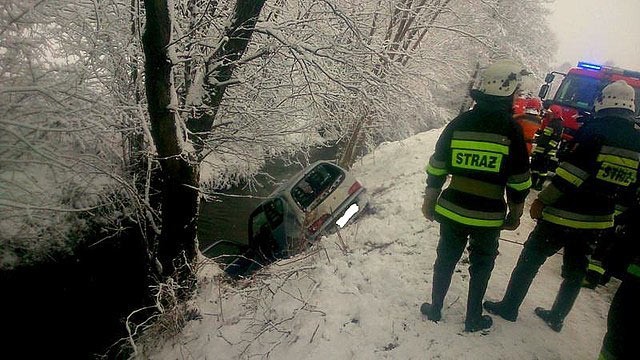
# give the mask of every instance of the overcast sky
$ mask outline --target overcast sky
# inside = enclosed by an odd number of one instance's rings
[[[574,65],[580,60],[603,63],[604,61],[611,60],[618,66],[629,69],[640,71],[640,0],[557,0],[552,7],[553,12],[550,17],[551,27],[557,36],[559,44],[556,60],[557,65],[567,61]]]

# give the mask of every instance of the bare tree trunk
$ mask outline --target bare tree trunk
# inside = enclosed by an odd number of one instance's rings
[[[133,130],[122,130],[123,135],[124,153],[123,160],[124,172],[129,176],[135,188],[144,200],[145,205],[153,209],[159,208],[159,200],[150,196],[150,188],[157,188],[153,162],[148,153],[149,141],[140,128],[142,124],[136,122],[141,118],[138,107],[143,103],[144,91],[142,87],[142,60],[137,51],[129,56],[129,65],[130,69],[128,81],[128,86],[133,93],[133,98],[136,105],[130,113],[131,123],[124,126]],[[152,211],[148,209],[140,209],[139,223],[143,244],[146,250],[146,267],[150,270],[149,274],[154,278],[159,275],[155,264],[158,235],[154,226],[156,219]],[[139,45],[142,37],[140,0],[130,0],[130,34],[132,42]]]
[[[123,158],[124,162],[125,171],[129,173],[132,177],[144,179],[144,176],[136,176],[145,172],[146,168],[146,158],[143,154],[144,144],[144,138],[143,134],[135,131],[127,131],[123,142],[124,154]],[[139,60],[137,56],[133,55],[129,60],[130,69],[129,78],[130,86],[133,87],[133,93],[135,104],[140,104],[142,100],[142,92],[139,87],[140,79]],[[130,20],[131,25],[130,28],[132,41],[138,40],[140,20],[139,2],[136,0],[130,0],[130,10],[131,15]],[[143,190],[138,186],[140,182],[136,182],[136,189]],[[136,116],[132,114],[132,119]]]
[[[416,35],[419,30],[419,26],[415,26],[408,31],[403,38],[402,49],[402,53],[398,60],[405,66],[410,56],[408,49]],[[432,1],[428,4],[426,4],[427,0],[423,0],[420,4],[416,9],[416,15],[413,19],[411,26],[416,19],[417,19],[421,12],[426,11],[425,8],[429,8],[433,13],[439,14],[440,10],[431,10],[440,6],[440,0],[436,0]],[[435,19],[432,15],[432,21]],[[415,46],[413,49],[415,50]]]
[[[206,72],[204,84],[206,95],[202,102],[211,110],[199,114],[188,120],[187,125],[190,132],[195,135],[194,144],[199,151],[203,148],[206,135],[211,129],[227,86],[228,86],[238,62],[246,51],[256,23],[266,0],[237,0],[230,24],[226,28],[222,43],[218,47],[216,51],[206,62]]]
[[[398,54],[399,56],[398,51],[402,42],[405,38],[410,25],[412,24],[415,18],[416,14],[412,8],[413,4],[413,0],[410,0],[405,3],[406,8],[403,10],[403,14],[402,18],[399,23],[392,41],[391,45],[387,51],[389,57],[392,61]]]
[[[199,164],[192,153],[183,152],[181,144],[184,140],[179,118],[173,109],[176,104],[170,104],[175,91],[172,81],[172,65],[168,55],[172,26],[167,0],[146,0],[145,5],[147,20],[143,40],[143,45],[145,54],[146,88],[151,124],[151,131],[161,168],[162,230],[158,247],[158,258],[163,268],[163,276],[176,275],[180,283],[189,289],[194,279],[191,265],[197,253],[197,220],[199,204],[198,188],[199,184]],[[203,101],[210,111],[204,111],[187,120],[187,128],[196,135],[195,144],[197,150],[201,150],[211,129],[220,103],[234,71],[247,47],[265,0],[238,0],[230,24],[227,28],[221,44],[206,64],[205,88],[208,93]]]
[[[410,51],[414,51],[425,35],[427,30],[444,11],[451,0],[433,0],[429,2],[425,0],[398,0],[386,30],[384,39],[386,56],[381,56],[380,62],[374,66],[373,72],[382,79],[387,75],[386,71],[390,61],[395,61],[405,66],[409,58],[409,49],[417,34],[419,28],[415,25],[427,10],[432,11],[427,16],[426,23],[423,31],[413,45]],[[366,115],[354,120],[352,127],[352,132],[341,153],[339,164],[347,168],[352,167],[358,149],[366,137],[366,130],[371,121]],[[373,18],[373,24],[369,32],[370,40],[375,31],[375,25],[377,21],[377,12]]]
[[[190,161],[186,155],[182,153],[181,138],[177,115],[171,108],[171,99],[174,91],[172,81],[172,65],[168,56],[168,48],[171,36],[172,25],[167,0],[145,0],[145,7],[147,19],[143,39],[145,58],[146,89],[151,125],[151,132],[156,148],[161,169],[159,174],[162,182],[161,204],[162,228],[158,248],[158,258],[163,268],[163,276],[176,275],[180,284],[191,285],[194,278],[191,264],[197,253],[196,221],[198,212],[198,165]]]
[[[188,57],[184,63],[184,89],[181,95],[181,101],[184,102],[186,95],[191,87],[192,83],[192,69],[193,71],[191,55],[192,48],[194,44],[192,42],[188,42],[185,46],[185,52]],[[189,24],[187,32],[192,35],[196,29],[197,20],[196,5],[196,0],[189,0],[187,4],[187,13]]]
[[[379,11],[382,0],[379,0],[377,5],[375,9],[374,15],[370,29],[368,36],[367,45],[371,45],[373,37],[377,29],[378,24],[377,24],[379,13]]]
[[[367,119],[367,113],[359,119],[354,122],[352,131],[350,137],[341,153],[338,163],[341,167],[348,169],[352,166],[355,161],[356,150],[359,145],[361,141],[362,133],[362,129]]]
[[[416,42],[412,45],[412,50],[415,50],[420,44],[422,40],[428,31],[442,12],[443,12],[448,4],[449,4],[451,0],[446,0],[441,4],[437,4],[438,8],[433,14],[429,22],[425,27]]]

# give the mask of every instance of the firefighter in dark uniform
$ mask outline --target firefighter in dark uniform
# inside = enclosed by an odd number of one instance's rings
[[[600,285],[606,285],[611,277],[610,271],[606,270],[610,267],[611,255],[618,237],[614,228],[621,226],[620,221],[628,221],[628,217],[619,215],[626,213],[636,199],[635,189],[624,189],[624,193],[619,193],[615,194],[614,227],[604,230],[600,233],[596,244],[592,244],[593,251],[589,258],[589,262],[586,275],[582,283],[582,287],[593,289]]]
[[[472,90],[470,95],[476,102],[474,107],[451,121],[442,133],[427,167],[427,183],[422,210],[426,218],[440,222],[440,239],[438,245],[433,277],[432,302],[421,305],[421,312],[433,321],[440,321],[444,298],[449,288],[454,269],[469,241],[470,278],[465,325],[465,331],[473,332],[489,328],[492,324],[491,317],[482,314],[482,302],[497,253],[500,228],[514,229],[518,226],[530,185],[528,155],[521,128],[512,118],[512,101],[526,71],[514,61],[502,60],[489,66],[484,72],[478,89]],[[451,180],[447,188],[441,193],[441,189],[450,174]],[[508,201],[509,214],[504,200],[505,187]]]
[[[590,289],[594,289],[600,285],[605,285],[610,280],[610,276],[606,273],[606,268],[604,263],[606,260],[612,244],[611,239],[615,237],[613,227],[607,231],[603,231],[600,235],[595,244],[592,245],[592,251],[589,260],[586,274],[582,282],[582,287]],[[614,226],[615,228],[616,220],[614,216]]]
[[[562,138],[563,130],[561,115],[553,109],[550,114],[550,120],[543,123],[534,141],[535,145],[532,151],[531,162],[531,167],[532,189],[541,190],[545,181],[549,175],[549,171],[555,171],[558,162],[557,153]]]
[[[588,255],[592,245],[597,239],[600,231],[612,227],[615,204],[614,194],[621,192],[625,188],[635,188],[637,179],[640,157],[640,135],[634,127],[634,89],[621,80],[605,86],[595,104],[596,117],[581,127],[551,181],[538,195],[530,210],[531,217],[538,220],[521,253],[502,301],[498,302],[486,301],[483,306],[488,311],[510,321],[516,321],[519,308],[538,270],[547,258],[563,248],[562,283],[551,310],[536,308],[535,313],[546,322],[549,327],[558,332],[562,329],[564,319],[569,313],[578,294],[588,266]]]
[[[607,321],[607,332],[604,338],[601,351],[598,360],[617,360],[637,358],[640,350],[637,345],[637,328],[640,321],[640,268],[640,243],[637,239],[640,235],[640,205],[636,197],[636,202],[630,209],[624,212],[616,218],[616,239],[613,243],[612,251],[608,254],[614,257],[608,261],[607,271],[622,281],[614,296],[610,306]]]

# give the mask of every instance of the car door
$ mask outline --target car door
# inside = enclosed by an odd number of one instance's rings
[[[277,197],[263,203],[251,213],[249,220],[249,232],[250,236],[249,241],[250,246],[260,254],[266,260],[270,260],[287,256],[287,250],[286,229],[284,219],[284,212],[285,206],[283,200]]]

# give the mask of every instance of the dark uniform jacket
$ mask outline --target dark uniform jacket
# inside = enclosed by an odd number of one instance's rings
[[[535,141],[535,147],[533,150],[533,154],[539,154],[555,158],[558,147],[560,143],[563,131],[561,120],[557,118],[555,118],[542,126],[539,134]]]
[[[567,152],[563,157],[550,184],[537,197],[546,205],[543,211],[543,220],[576,229],[603,229],[612,227],[616,200],[615,194],[625,192],[636,185],[640,159],[640,133],[635,129],[632,121],[619,117],[596,117],[581,127]]]
[[[631,207],[616,217],[616,224],[615,239],[611,239],[612,244],[603,262],[606,264],[607,271],[614,276],[622,280],[628,277],[640,282],[640,205],[638,197],[631,196],[635,201]]]
[[[435,209],[436,220],[440,222],[444,221],[485,228],[500,228],[503,224],[506,213],[504,196],[506,187],[507,199],[514,203],[522,203],[527,195],[531,184],[527,149],[520,126],[513,120],[509,109],[510,105],[504,98],[499,102],[479,101],[473,109],[458,116],[448,124],[442,133],[427,167],[427,187],[442,188],[449,174],[452,181],[440,196]]]

